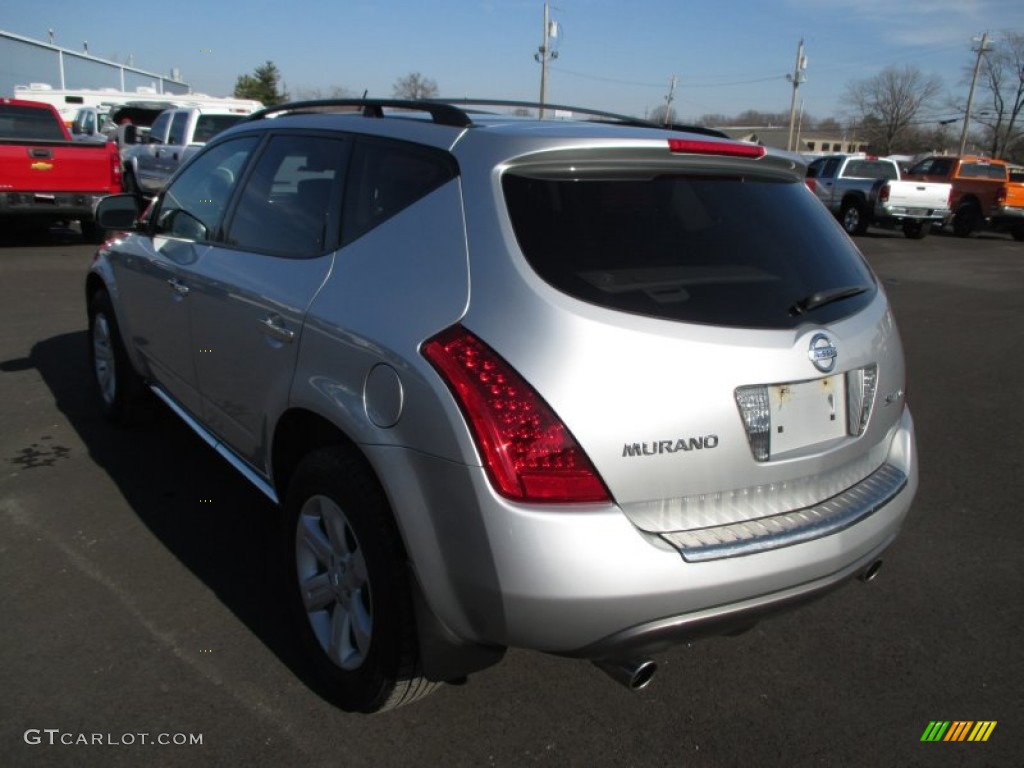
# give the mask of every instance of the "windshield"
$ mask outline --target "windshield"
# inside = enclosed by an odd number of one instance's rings
[[[824,207],[801,183],[729,176],[667,176],[646,180],[629,179],[596,181],[528,178],[511,172],[504,176],[503,184],[511,220],[521,249],[533,269],[553,286],[579,299],[622,311],[688,322],[758,328],[789,328],[809,320],[805,312],[813,310],[812,320],[823,323],[846,316],[866,306],[876,293],[875,281],[861,256]],[[820,294],[830,299],[810,307],[801,303]]]

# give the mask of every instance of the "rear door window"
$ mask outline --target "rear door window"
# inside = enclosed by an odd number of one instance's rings
[[[827,211],[802,183],[731,175],[669,175],[647,179],[572,179],[534,178],[511,171],[502,178],[510,218],[522,252],[534,270],[555,288],[582,300],[616,310],[679,321],[751,328],[790,328],[809,321],[825,323],[851,314],[869,304],[877,289],[864,260]],[[807,313],[808,299],[840,292],[856,294],[823,303]]]

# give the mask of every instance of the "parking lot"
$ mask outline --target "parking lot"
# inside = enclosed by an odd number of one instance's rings
[[[1018,350],[1024,335],[1024,245],[1000,234],[964,240],[939,234],[917,241],[877,230],[857,240],[890,294],[905,345],[921,461],[921,485],[911,516],[874,583],[854,583],[799,611],[771,618],[744,635],[698,642],[658,657],[660,670],[648,689],[632,694],[586,663],[512,651],[501,664],[404,709],[374,717],[345,714],[319,698],[316,681],[301,678],[277,593],[274,508],[211,450],[167,413],[140,430],[115,430],[101,420],[92,401],[82,280],[93,252],[71,231],[56,230],[43,238],[0,241],[0,610],[0,759],[5,765],[492,766],[851,766],[1020,765],[1024,747],[1024,513],[1024,457],[1020,394],[1024,369]],[[921,743],[925,728],[934,720],[998,722],[986,743]]]

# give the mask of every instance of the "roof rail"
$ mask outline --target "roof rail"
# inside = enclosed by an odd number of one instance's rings
[[[359,108],[364,117],[379,118],[385,117],[384,108],[400,109],[414,111],[428,112],[435,123],[456,127],[467,127],[473,123],[464,110],[442,103],[424,100],[343,98],[341,99],[327,99],[290,102],[269,107],[258,111],[247,117],[247,121],[262,119],[274,115],[288,113],[292,114],[350,108]]]
[[[666,124],[626,115],[581,107],[539,102],[469,98],[426,99],[429,102],[438,102],[455,105],[498,106],[565,111],[602,118],[625,125],[695,133],[720,138],[730,138],[724,132],[711,128],[676,123]]]
[[[246,120],[253,121],[280,114],[296,114],[348,109],[352,111],[360,110],[364,117],[379,118],[386,117],[385,108],[429,113],[433,121],[438,124],[462,128],[473,126],[472,113],[481,110],[463,109],[469,106],[526,108],[565,111],[598,118],[630,126],[689,132],[719,138],[729,138],[725,133],[711,128],[673,123],[666,125],[639,118],[594,109],[547,103],[463,97],[465,98],[438,98],[411,100],[401,99],[351,98],[312,100],[285,103],[269,107],[249,115]]]

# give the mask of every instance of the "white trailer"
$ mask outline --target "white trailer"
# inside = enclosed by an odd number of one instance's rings
[[[31,83],[27,85],[15,85],[13,98],[51,104],[57,109],[65,123],[70,127],[79,109],[88,107],[97,109],[99,115],[107,115],[111,109],[128,103],[144,101],[166,103],[168,107],[216,107],[240,114],[250,114],[263,106],[259,101],[226,97],[215,97],[200,93],[177,94],[173,93],[158,93],[154,87],[140,87],[132,91],[121,91],[111,88],[87,89],[57,89],[46,83]]]

